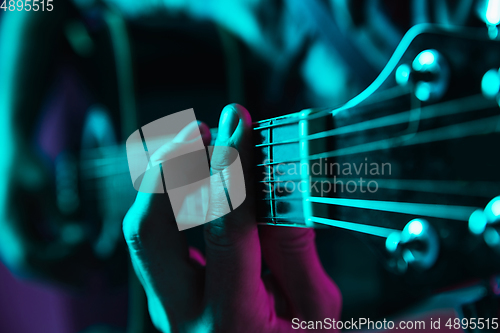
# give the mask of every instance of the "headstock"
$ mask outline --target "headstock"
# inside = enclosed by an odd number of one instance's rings
[[[290,116],[271,119],[257,124],[256,131],[260,134],[258,147],[262,162],[257,167],[263,193],[259,200],[263,203],[259,221],[268,224],[316,227],[328,225],[353,231],[381,257],[383,265],[405,288],[404,293],[419,297],[434,290],[473,279],[485,278],[500,271],[500,253],[497,249],[500,239],[496,225],[498,221],[497,198],[500,193],[500,157],[496,151],[500,140],[500,75],[500,40],[491,40],[485,30],[446,30],[435,26],[423,25],[410,30],[377,80],[364,92],[338,109],[306,110]]]

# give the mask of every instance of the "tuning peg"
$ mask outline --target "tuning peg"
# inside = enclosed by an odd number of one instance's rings
[[[500,250],[500,235],[498,230],[500,219],[500,195],[491,200],[486,206],[484,210],[478,209],[471,214],[468,225],[470,232],[476,235],[482,235],[486,243],[491,247]]]
[[[486,72],[483,76],[481,84],[481,89],[484,96],[489,99],[496,99],[500,106],[500,69],[491,69]]]
[[[488,203],[485,209],[485,211],[486,217],[489,223],[496,223],[500,222],[500,196],[496,197]]]
[[[403,64],[398,67],[395,74],[395,78],[397,83],[403,86],[410,84],[416,97],[420,100],[424,102],[437,100],[443,96],[448,86],[449,76],[449,67],[444,57],[436,49],[429,49],[421,52],[417,55],[411,65],[407,64]]]
[[[430,268],[436,261],[439,251],[439,240],[437,234],[432,226],[425,219],[414,219],[407,224],[401,232],[395,232],[389,235],[386,240],[386,249],[393,255],[396,264],[396,268],[399,272],[403,273],[411,266],[419,270],[425,270]]]
[[[498,28],[499,23],[500,25],[500,0],[481,0],[477,1],[476,8],[477,13],[478,13],[480,18],[485,22],[488,29],[488,34],[491,39],[497,39],[499,35]]]

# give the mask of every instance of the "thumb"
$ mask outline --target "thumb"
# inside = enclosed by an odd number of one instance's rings
[[[246,200],[239,206],[229,213],[205,225],[205,234],[207,265],[206,270],[206,296],[209,302],[217,305],[215,311],[230,313],[243,308],[235,303],[243,299],[265,299],[260,277],[261,261],[260,247],[253,207],[251,182],[249,170],[251,163],[251,119],[247,110],[239,105],[233,104],[225,107],[222,112],[219,124],[219,133],[211,160],[211,173],[220,172],[225,183],[230,199],[238,192],[246,194]],[[236,175],[229,166],[233,157],[227,147],[236,149],[239,153],[245,178],[246,188],[238,188],[238,182],[234,180]],[[215,195],[211,192],[210,204],[212,217],[221,216],[224,196]]]
[[[247,196],[251,198],[252,192],[250,175],[251,157],[251,119],[247,109],[237,104],[230,104],[223,109],[220,117],[218,135],[213,149],[210,153],[210,164],[212,176],[217,175],[219,177],[212,177],[210,202],[207,221],[214,221],[207,225],[208,233],[218,239],[210,239],[216,242],[230,242],[250,227],[255,227],[251,200],[245,200]],[[222,184],[213,184],[221,181]]]

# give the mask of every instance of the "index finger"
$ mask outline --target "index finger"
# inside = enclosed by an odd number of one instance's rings
[[[164,311],[169,308],[169,316],[178,320],[188,314],[200,299],[202,272],[199,265],[194,265],[190,257],[187,243],[184,234],[178,230],[173,212],[167,194],[149,193],[139,192],[133,205],[127,214],[123,222],[123,232],[129,248],[133,266],[145,290],[151,305],[160,303]],[[190,145],[183,140],[188,140],[191,134],[189,130],[197,130],[197,123],[186,126],[187,131],[181,130],[175,143],[161,148],[160,152],[154,157],[158,163],[165,160],[184,144]],[[155,323],[165,322],[165,316],[156,308],[151,314]],[[207,136],[208,127],[201,125],[202,138]],[[153,177],[161,177],[160,173],[153,173]],[[162,182],[158,179],[150,179],[151,182]]]
[[[246,200],[238,207],[228,214],[207,224],[205,228],[206,255],[207,259],[206,272],[206,302],[213,305],[214,318],[225,316],[224,320],[227,324],[227,313],[242,320],[249,317],[250,312],[253,317],[259,311],[265,308],[264,303],[257,300],[267,301],[267,295],[261,279],[261,259],[260,246],[257,227],[254,214],[251,189],[247,171],[245,178],[246,190]],[[243,170],[248,171],[251,161],[251,119],[247,110],[239,105],[230,105],[225,107],[221,115],[219,125],[219,134],[211,162],[212,169],[221,171],[227,168],[230,161],[225,155],[228,149],[217,149],[217,146],[233,147],[238,151],[241,158]],[[231,182],[232,173],[225,173],[226,182]],[[245,303],[248,306],[242,306],[241,300],[253,300]],[[211,201],[210,205],[224,204]],[[215,196],[223,200],[224,196]]]

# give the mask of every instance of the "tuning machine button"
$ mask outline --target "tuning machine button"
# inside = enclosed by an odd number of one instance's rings
[[[436,49],[429,49],[421,52],[416,56],[411,65],[407,64],[403,64],[398,67],[395,74],[395,78],[397,83],[402,86],[410,85],[416,97],[421,101],[426,102],[439,100],[444,94],[448,87],[450,71],[446,60]]]
[[[499,38],[499,31],[498,27],[500,23],[500,0],[482,0],[476,2],[476,10],[480,18],[485,22],[488,29],[488,33],[489,37],[493,40]]]
[[[407,224],[401,232],[395,232],[389,235],[386,240],[386,249],[394,258],[393,262],[396,270],[401,273],[405,273],[409,266],[413,267],[418,270],[427,270],[435,263],[439,252],[439,239],[437,234],[433,227],[424,219],[414,219]]]
[[[486,72],[483,76],[481,84],[482,95],[489,99],[496,99],[500,106],[500,69],[491,69]]]
[[[469,231],[473,234],[478,235],[482,235],[486,244],[492,248],[500,250],[500,235],[499,231],[500,223],[500,196],[490,201],[487,205],[484,210],[479,209],[473,212],[469,218]]]

